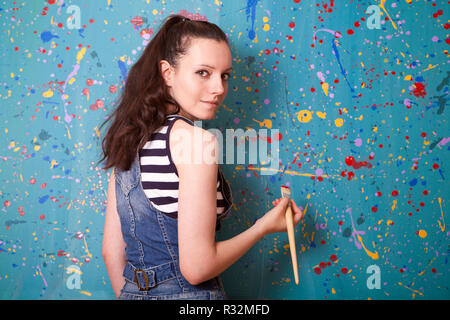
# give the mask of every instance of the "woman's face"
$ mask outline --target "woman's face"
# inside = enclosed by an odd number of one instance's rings
[[[185,54],[179,58],[175,68],[163,60],[161,63],[161,70],[168,86],[170,94],[178,102],[181,107],[180,114],[188,118],[193,121],[198,120],[206,120],[213,119],[215,112],[219,107],[227,95],[228,87],[228,78],[230,77],[232,64],[231,52],[226,42],[209,39],[197,38],[190,41],[188,49]]]

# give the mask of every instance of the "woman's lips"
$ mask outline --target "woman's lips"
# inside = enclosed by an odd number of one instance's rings
[[[203,101],[202,102],[211,105],[209,106],[217,107],[219,106],[219,102],[217,101]]]

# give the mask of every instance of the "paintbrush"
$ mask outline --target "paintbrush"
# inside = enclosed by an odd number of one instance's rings
[[[285,216],[289,241],[290,250],[293,268],[294,275],[295,279],[295,282],[298,286],[299,282],[296,249],[294,232],[293,217],[292,210],[289,202],[286,212]],[[291,193],[289,186],[281,186],[281,191],[282,197],[287,197],[289,200]]]

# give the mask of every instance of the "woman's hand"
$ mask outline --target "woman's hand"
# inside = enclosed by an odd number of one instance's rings
[[[262,218],[258,219],[256,223],[260,224],[264,235],[273,233],[282,232],[287,232],[286,222],[285,215],[288,204],[290,203],[293,216],[293,223],[295,227],[303,217],[303,213],[296,204],[294,200],[282,197],[284,198],[279,198],[272,201],[274,208],[267,212]]]

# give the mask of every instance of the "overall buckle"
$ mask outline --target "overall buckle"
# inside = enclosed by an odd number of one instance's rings
[[[147,291],[149,290],[148,281],[149,283],[148,277],[145,271],[141,269],[134,269],[134,279],[140,291]],[[145,288],[141,287],[138,277],[138,272],[142,272],[142,274],[144,278],[145,284]]]

